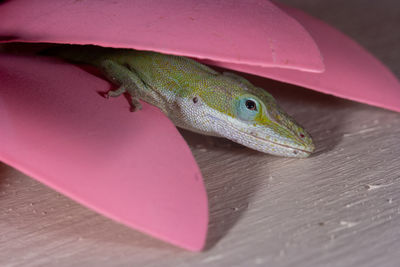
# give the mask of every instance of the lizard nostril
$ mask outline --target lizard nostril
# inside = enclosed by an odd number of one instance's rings
[[[305,137],[304,134],[300,134],[300,137],[303,138]]]
[[[198,102],[198,98],[196,97],[193,98],[193,103],[197,103]]]

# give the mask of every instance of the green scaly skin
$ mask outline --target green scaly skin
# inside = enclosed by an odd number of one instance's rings
[[[163,113],[169,117],[176,126],[203,134],[227,138],[233,141],[262,152],[280,156],[295,157],[308,157],[315,149],[310,135],[279,107],[274,98],[265,90],[255,86],[245,79],[233,73],[220,73],[206,66],[188,58],[151,52],[122,49],[103,48],[94,46],[62,46],[47,50],[46,54],[55,55],[70,61],[90,64],[100,68],[107,78],[120,88],[114,91],[108,91],[107,96],[115,97],[127,92],[131,97],[131,104],[133,112],[142,108],[139,99],[158,107]]]

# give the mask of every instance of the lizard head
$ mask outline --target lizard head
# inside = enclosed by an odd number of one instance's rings
[[[314,151],[314,146],[310,135],[288,115],[280,108],[273,97],[264,90],[260,88],[256,94],[248,93],[244,93],[237,96],[232,104],[234,111],[234,116],[232,122],[232,126],[236,131],[238,139],[236,141],[244,145],[260,151],[281,156],[298,157],[307,157]]]
[[[213,121],[213,130],[215,134],[224,137],[248,147],[262,152],[280,156],[293,157],[308,157],[314,150],[314,144],[309,134],[288,115],[281,109],[274,98],[262,88],[256,87],[242,77],[231,74],[225,74],[221,76],[222,82],[217,82],[209,92],[208,94],[204,95],[205,101],[211,108],[205,115]],[[224,89],[220,86],[225,86],[229,85],[230,89]]]

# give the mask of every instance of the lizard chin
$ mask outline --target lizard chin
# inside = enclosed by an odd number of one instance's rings
[[[253,133],[241,130],[231,126],[229,127],[237,133],[235,136],[227,136],[226,138],[250,148],[264,153],[272,154],[272,155],[288,157],[303,158],[309,157],[314,150],[314,144],[305,144],[299,145],[295,143],[291,142],[287,140],[281,140],[278,138],[264,138],[259,136],[262,134],[256,135]]]
[[[247,147],[261,152],[279,156],[301,158],[309,157],[315,148],[312,142],[299,142],[299,140],[294,141],[288,138],[282,138],[275,134],[271,129],[265,128],[258,128],[235,121],[223,120],[215,116],[210,116],[215,123],[214,127],[217,136],[223,137]]]

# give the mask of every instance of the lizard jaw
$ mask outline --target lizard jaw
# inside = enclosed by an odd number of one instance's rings
[[[218,122],[216,130],[219,136],[224,137],[230,140],[243,145],[250,148],[261,152],[275,155],[280,156],[301,158],[305,158],[309,156],[314,150],[314,145],[305,143],[302,145],[298,145],[282,138],[278,136],[274,135],[274,140],[269,139],[260,137],[259,135],[265,135],[265,133],[258,131],[261,134],[257,135],[255,134],[256,130],[251,130],[247,131],[234,126],[235,122],[227,118],[229,117],[224,115],[225,119],[222,119],[217,116],[212,115],[208,115],[214,122]],[[268,135],[271,136],[272,134]]]
[[[314,150],[314,145],[310,146],[306,145],[300,147],[297,145],[292,145],[288,143],[284,143],[284,140],[282,143],[274,142],[274,141],[256,136],[245,131],[242,131],[234,127],[233,128],[238,132],[246,136],[249,140],[254,139],[258,145],[254,146],[249,146],[242,143],[244,145],[261,152],[272,154],[280,156],[290,157],[303,158],[309,157]],[[263,149],[266,145],[269,149]]]

